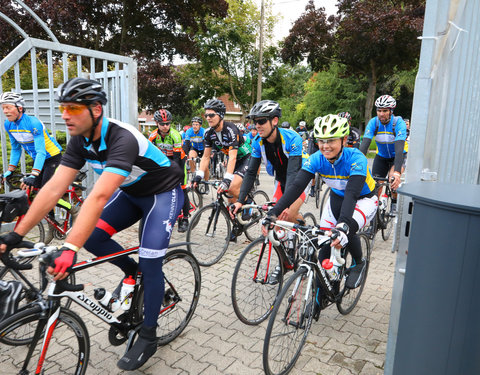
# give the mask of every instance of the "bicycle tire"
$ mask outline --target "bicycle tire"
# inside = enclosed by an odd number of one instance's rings
[[[302,214],[304,222],[305,220],[306,225],[317,225],[317,221],[313,213],[309,212],[307,212],[303,214]]]
[[[90,341],[88,332],[84,323],[78,315],[69,309],[62,309],[59,314],[53,331],[49,335],[50,339],[47,352],[43,362],[42,373],[50,373],[54,371],[58,373],[66,373],[85,374],[88,364],[90,352]],[[37,305],[30,309],[19,312],[0,323],[0,335],[4,344],[6,337],[16,334],[21,335],[26,331],[29,338],[25,344],[1,345],[0,350],[0,356],[2,360],[2,372],[9,373],[9,365],[16,372],[23,366],[30,346],[34,344],[35,348],[32,356],[26,369],[22,369],[19,373],[34,373],[37,366],[44,334],[42,333],[36,343],[30,343],[32,334],[38,324],[42,324],[45,331],[45,317],[41,307]]]
[[[29,241],[35,243],[41,242],[45,243],[45,230],[44,226],[42,222],[38,222],[24,237],[24,241]],[[29,259],[31,258],[26,258]]]
[[[315,204],[317,209],[321,208],[320,203],[320,197],[323,184],[323,180],[321,178],[318,173],[317,173],[315,177]]]
[[[238,259],[232,278],[231,293],[232,305],[235,313],[241,322],[248,325],[257,325],[267,319],[273,308],[277,295],[279,294],[283,284],[284,269],[281,256],[278,249],[269,242],[264,248],[264,238],[258,238],[246,247]],[[269,282],[269,276],[273,273],[277,266],[281,268],[278,277],[278,282],[275,284]],[[262,254],[261,258],[258,257]]]
[[[201,194],[195,189],[189,188],[187,188],[187,193],[190,201],[195,207],[195,211],[203,207],[203,198]]]
[[[280,375],[287,374],[294,366],[300,355],[307,338],[312,323],[315,294],[314,287],[310,288],[310,292],[309,296],[303,295],[306,291],[305,287],[308,279],[308,273],[307,269],[302,267],[290,278],[286,282],[275,304],[269,320],[265,336],[263,351],[263,364],[264,370],[267,375]],[[307,307],[311,310],[307,312]],[[307,302],[304,301],[307,296]]]
[[[253,241],[261,236],[262,236],[262,231],[260,223],[265,215],[264,211],[253,210],[252,217],[248,224],[244,225],[244,232],[248,240]],[[253,200],[254,204],[261,205],[269,201],[269,197],[267,193],[262,190],[256,190],[252,195]]]
[[[216,263],[222,258],[229,246],[231,231],[231,221],[229,215],[224,208],[213,203],[203,207],[195,213],[191,220],[188,228],[186,237],[187,241],[192,243],[187,245],[188,251],[193,254],[201,266],[210,266]]]
[[[326,207],[331,190],[331,187],[328,187],[324,192],[324,194],[323,194],[320,206],[320,212],[319,216],[321,219],[323,212],[323,211]]]
[[[338,311],[343,315],[347,315],[354,309],[358,302],[360,298],[364,288],[368,274],[369,265],[370,265],[371,250],[370,241],[367,235],[362,233],[358,234],[361,242],[363,256],[367,263],[364,276],[362,282],[358,287],[354,289],[350,289],[346,288],[345,283],[346,276],[340,281],[340,291],[341,297],[336,303]],[[351,266],[352,262],[352,258],[348,251],[345,255],[345,269]]]
[[[388,184],[384,184],[384,189],[386,189],[388,199],[387,200],[387,205],[380,211],[380,215],[382,222],[381,232],[382,234],[382,239],[386,242],[389,238],[393,229],[393,219],[394,215],[393,215],[391,210],[392,206],[392,199],[391,190]]]

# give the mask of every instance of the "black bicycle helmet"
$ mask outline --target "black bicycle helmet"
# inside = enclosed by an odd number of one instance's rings
[[[225,105],[221,100],[217,99],[209,99],[204,105],[205,110],[209,109],[213,110],[222,118],[223,118],[226,112],[226,107]]]
[[[163,109],[159,109],[161,110],[157,110],[154,114],[154,120],[157,122],[162,123],[167,122],[171,122],[173,117],[169,110]]]
[[[289,129],[290,127],[290,123],[287,121],[285,121],[281,123],[281,127],[284,128]]]
[[[203,122],[201,117],[197,116],[196,116],[191,119],[191,123],[196,122],[197,122],[201,125],[202,125],[202,121]]]
[[[104,106],[107,102],[107,96],[100,82],[93,80],[77,77],[67,80],[63,85],[61,85],[58,90],[57,101],[62,102],[72,102],[89,105],[99,101]]]
[[[253,119],[260,117],[265,117],[270,118],[277,117],[281,118],[281,110],[280,106],[277,102],[270,100],[262,100],[254,105],[251,109],[249,113],[246,118]]]

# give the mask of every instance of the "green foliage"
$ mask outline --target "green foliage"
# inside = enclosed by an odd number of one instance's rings
[[[305,94],[301,102],[297,107],[297,111],[295,115],[295,119],[297,123],[301,120],[305,120],[309,128],[312,128],[314,119],[319,116],[324,116],[331,113],[335,114],[340,112],[347,111],[352,115],[352,123],[356,126],[361,128],[362,118],[362,108],[365,98],[366,78],[346,76],[346,67],[340,64],[333,63],[328,70],[316,73],[305,83]]]

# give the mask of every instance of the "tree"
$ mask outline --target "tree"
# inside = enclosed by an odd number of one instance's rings
[[[256,97],[256,88],[258,69],[258,50],[256,46],[256,37],[259,25],[260,15],[258,9],[252,0],[228,0],[229,9],[227,17],[222,19],[207,17],[206,23],[207,31],[197,33],[195,39],[199,53],[199,64],[196,69],[201,69],[198,74],[198,86],[210,85],[214,89],[215,97],[227,93],[239,105],[245,115],[253,105]],[[271,68],[271,62],[275,52],[273,46],[264,50],[264,72],[268,72]],[[266,17],[266,36],[270,35],[273,27],[273,17]]]
[[[327,17],[324,7],[316,9],[313,0],[309,0],[304,12],[295,22],[284,42],[280,53],[284,62],[294,65],[306,59],[308,63],[314,71],[318,71],[329,65],[331,56],[333,52],[334,38],[333,32],[336,20],[334,16]]]
[[[293,64],[297,63],[306,56],[308,64],[316,71],[325,68],[327,59],[332,58],[347,66],[347,72],[356,78],[366,77],[369,83],[367,89],[364,108],[364,120],[367,121],[371,116],[378,82],[385,80],[394,72],[404,70],[410,70],[415,67],[420,51],[420,41],[416,38],[420,35],[423,22],[425,0],[338,0],[338,17],[328,19],[323,27],[313,28],[315,20],[311,15],[316,14],[313,4],[307,5],[306,11],[296,22],[285,42],[292,41],[282,49],[282,57],[284,61]],[[328,41],[332,36],[334,31],[334,38],[332,42],[333,51],[328,46]]]
[[[420,52],[420,41],[416,38],[420,35],[423,23],[425,0],[386,1],[380,0],[339,0],[339,9],[340,19],[336,36],[336,58],[350,68],[353,73],[358,73],[368,78],[369,83],[365,105],[365,121],[367,121],[371,116],[378,81],[391,74],[396,70],[409,70],[415,66]]]

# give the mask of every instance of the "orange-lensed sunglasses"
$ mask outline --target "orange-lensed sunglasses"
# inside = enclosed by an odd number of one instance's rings
[[[65,111],[71,115],[77,115],[81,113],[87,106],[86,105],[78,104],[73,104],[71,105],[59,105],[60,114],[61,113],[63,114],[64,110]]]

